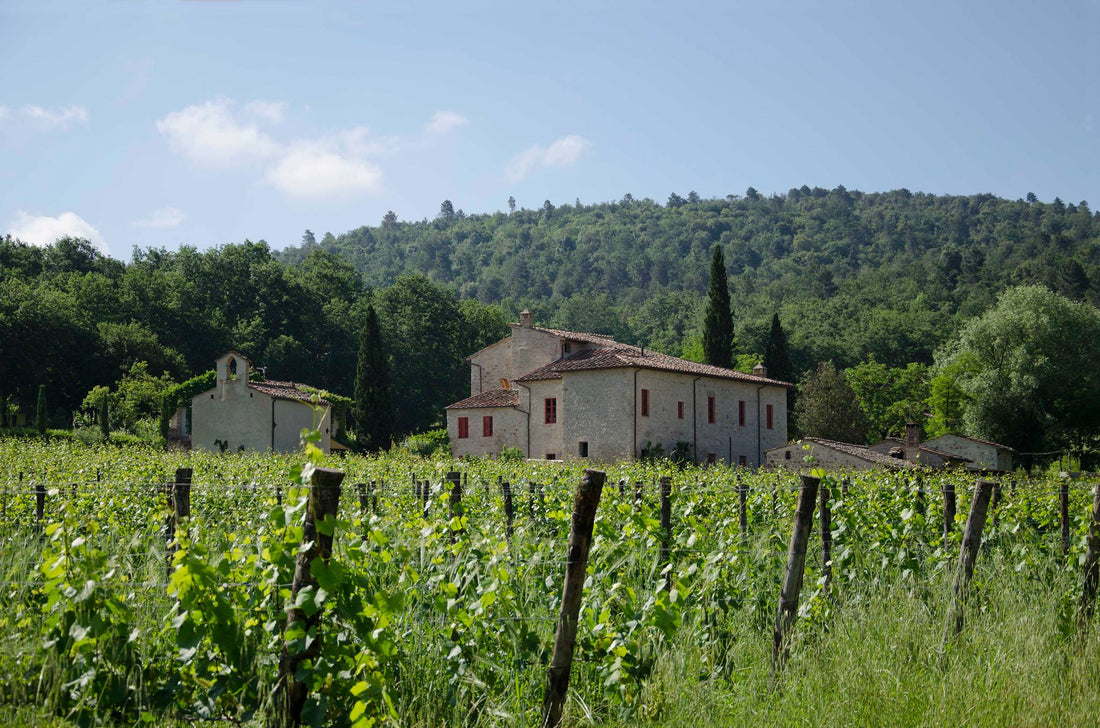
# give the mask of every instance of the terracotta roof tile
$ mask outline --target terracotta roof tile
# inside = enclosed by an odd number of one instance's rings
[[[533,381],[559,379],[563,372],[615,368],[638,368],[679,373],[790,388],[789,383],[683,359],[626,345],[620,345],[613,348],[602,348],[585,350],[560,359],[519,377],[517,381]]]
[[[819,438],[805,437],[800,442],[815,443],[882,466],[897,469],[911,469],[917,467],[915,464],[885,455],[864,446]]]
[[[968,462],[967,459],[959,455],[929,447],[922,443],[918,446],[921,451],[926,452],[948,459],[964,462]],[[886,437],[882,442],[886,442],[895,443],[904,447],[904,439],[893,437]]]
[[[535,326],[534,329],[541,332],[550,334],[567,340],[574,341],[597,344],[607,347],[627,347],[629,345],[616,342],[612,336],[608,335],[595,334],[556,329],[538,326]]]
[[[297,383],[273,380],[267,380],[260,382],[248,382],[250,388],[277,399],[310,403],[312,393],[300,388],[308,385]],[[331,406],[331,402],[319,397],[318,405]]]
[[[455,409],[518,406],[519,402],[518,390],[493,389],[448,405],[445,409]]]

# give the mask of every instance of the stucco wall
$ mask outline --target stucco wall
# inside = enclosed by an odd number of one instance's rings
[[[513,373],[511,346],[511,338],[506,338],[478,352],[470,358],[471,396],[490,390],[500,388],[500,378],[506,378],[511,381],[525,372],[519,374]]]
[[[972,462],[966,465],[969,469],[981,470],[985,469],[1008,471],[1012,469],[1012,462],[1011,453],[1006,452],[1002,453],[999,449],[991,445],[977,442],[956,435],[948,434],[930,440],[925,443],[930,447],[961,456]]]
[[[562,356],[562,342],[557,337],[533,328],[529,329],[517,324],[511,324],[511,341],[512,375],[510,379],[518,378],[544,365],[557,360]]]
[[[300,448],[301,429],[317,427],[321,432],[322,438],[320,445],[323,451],[329,452],[331,440],[331,417],[329,408],[324,408],[318,424],[314,425],[314,412],[311,406],[305,403],[296,401],[276,399],[274,403],[276,424],[274,431],[275,451],[292,452]]]
[[[301,429],[313,426],[313,409],[305,403],[278,400],[232,381],[226,382],[220,398],[217,388],[198,395],[192,399],[192,447],[216,452],[224,450],[218,440],[225,444],[224,451],[250,450],[265,451],[272,449],[272,402],[275,408],[274,450],[288,452],[298,450]],[[322,437],[321,448],[328,452],[331,441],[329,409],[325,408],[321,425]]]
[[[588,442],[588,459],[599,461],[611,461],[630,458],[633,454],[633,371],[624,369],[610,369],[570,372],[564,373],[562,381],[563,423],[562,442],[563,456],[569,458],[579,458],[579,442]]]
[[[453,456],[460,457],[465,455],[482,456],[498,456],[504,446],[513,446],[526,450],[526,414],[513,407],[492,407],[487,408],[452,409],[447,411],[447,427]],[[458,438],[458,421],[460,417],[469,417],[469,438]],[[490,438],[483,435],[483,420],[485,416],[493,416],[493,434]]]
[[[562,380],[550,380],[546,381],[531,382],[527,385],[530,391],[529,400],[531,429],[529,458],[542,459],[554,454],[555,459],[562,459],[567,453],[563,451],[563,424],[566,418],[566,411],[563,399]],[[557,402],[557,422],[548,424],[545,421],[545,399],[553,397]]]
[[[781,467],[791,470],[799,470],[815,468],[821,468],[829,470],[838,469],[864,470],[874,467],[872,463],[843,452],[826,447],[816,443],[808,443],[811,449],[805,450],[803,444],[797,442],[769,450],[766,454],[766,463],[769,468]],[[813,460],[810,464],[805,460],[807,456],[812,456]]]

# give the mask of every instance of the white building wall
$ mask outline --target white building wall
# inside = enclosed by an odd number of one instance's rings
[[[497,456],[505,446],[518,447],[522,450],[526,450],[526,414],[513,407],[487,407],[483,408],[451,409],[447,411],[447,426],[453,457],[461,457],[466,455],[477,456]],[[459,438],[458,421],[460,417],[469,417],[469,438]],[[493,417],[493,436],[484,437],[484,423],[482,419],[487,416]]]
[[[560,358],[563,353],[562,341],[557,337],[534,328],[526,328],[518,324],[511,324],[511,371],[510,380],[520,377]]]
[[[222,396],[218,396],[218,388],[195,396],[192,400],[192,447],[215,452],[245,450],[265,451],[271,449],[271,397],[247,388],[247,382],[242,388],[231,381],[221,388]]]
[[[292,452],[300,448],[301,431],[306,428],[319,429],[322,437],[319,445],[324,452],[329,452],[331,441],[331,415],[330,408],[323,408],[315,424],[315,412],[309,404],[292,400],[274,399],[274,450],[284,452]]]
[[[559,415],[564,414],[562,445],[565,457],[576,458],[580,456],[579,443],[588,442],[588,459],[599,461],[613,461],[633,457],[634,440],[633,435],[634,407],[632,394],[633,382],[633,370],[621,369],[609,369],[570,372],[564,373],[562,381],[562,402],[564,406]]]
[[[563,452],[563,426],[566,410],[563,398],[562,380],[552,380],[531,382],[525,386],[529,387],[530,427],[530,448],[526,455],[530,458],[543,459],[551,455],[556,459],[562,459],[567,453]],[[546,398],[555,398],[557,406],[557,417],[555,423],[545,423],[545,402]]]
[[[1008,471],[1012,469],[1012,462],[1011,453],[1003,452],[991,445],[973,441],[964,437],[949,434],[935,438],[924,443],[929,447],[958,455],[971,461],[967,466],[969,469],[980,470],[986,469]]]

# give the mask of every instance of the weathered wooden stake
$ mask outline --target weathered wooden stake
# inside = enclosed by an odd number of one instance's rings
[[[175,554],[178,549],[176,535],[177,528],[182,527],[186,530],[186,523],[190,517],[190,497],[192,478],[192,468],[178,468],[175,472],[173,483],[167,485],[168,503],[171,512],[166,523],[166,536],[167,540],[166,555],[166,575],[169,579],[172,573]]]
[[[924,487],[923,477],[918,474],[916,480],[914,504],[914,511],[922,516],[926,515],[927,510],[926,503],[926,495]]]
[[[45,484],[39,483],[35,485],[36,507],[36,529],[41,531],[41,524],[44,517],[44,513],[46,494]]]
[[[504,508],[506,519],[506,535],[509,540],[512,538],[514,530],[514,508],[510,483],[502,480],[501,487],[504,504]]]
[[[739,521],[740,535],[742,543],[747,542],[748,534],[748,517],[747,504],[748,486],[743,483],[739,477],[737,486],[739,501]]]
[[[773,639],[772,671],[769,681],[769,692],[776,688],[778,675],[785,665],[789,652],[789,635],[797,615],[799,597],[803,578],[808,543],[820,482],[818,478],[810,476],[801,476],[801,483],[788,555],[786,569],[782,584]]]
[[[1070,526],[1069,503],[1069,485],[1068,478],[1063,478],[1059,485],[1060,533],[1061,548],[1063,556],[1067,554],[1070,546]]]
[[[945,546],[948,538],[953,529],[956,512],[956,493],[954,481],[946,480],[942,487],[944,503],[943,510],[943,538]]]
[[[284,641],[279,663],[279,677],[273,695],[277,724],[282,726],[299,725],[303,708],[308,695],[308,685],[298,679],[296,674],[302,662],[314,660],[321,653],[322,639],[320,619],[324,612],[320,610],[308,616],[301,607],[292,606],[287,609],[285,634],[300,634]],[[302,544],[312,544],[303,552],[298,553],[293,577],[291,605],[295,604],[299,593],[305,589],[316,589],[318,585],[311,571],[311,564],[320,557],[326,565],[331,557],[333,539],[332,526],[318,531],[317,524],[327,519],[336,520],[344,472],[319,467],[312,474],[308,508],[304,519]]]
[[[451,485],[451,489],[448,502],[449,508],[449,521],[461,516],[463,512],[461,501],[463,492],[462,479],[462,474],[457,471],[451,471],[447,473],[446,479]],[[458,537],[463,536],[464,530],[460,528],[450,530],[450,540],[453,545]]]
[[[370,483],[371,507],[371,511],[374,515],[378,513],[378,500],[379,482],[375,480],[371,480]]]
[[[534,482],[528,480],[528,514],[531,521],[535,521],[535,492],[536,488]]]
[[[620,499],[625,498],[626,487],[626,483],[625,479],[620,479],[618,486],[619,493]]]
[[[642,508],[644,499],[643,484],[641,481],[636,481],[634,485],[634,508],[635,512],[640,512]]]
[[[993,525],[995,529],[999,524],[999,516],[998,507],[1002,498],[1002,488],[1001,483],[993,481],[990,508],[993,515]]]
[[[672,570],[670,566],[670,556],[672,536],[671,519],[671,478],[667,476],[661,476],[659,482],[661,542],[660,561],[661,568],[665,575],[666,589],[671,589],[672,577]]]
[[[847,499],[849,494],[850,484],[850,479],[846,477],[842,480],[841,485],[841,489],[842,499]]]
[[[282,494],[282,489],[281,484],[277,483],[275,487],[275,493],[276,497],[277,505],[281,507],[283,503]]]
[[[964,607],[969,595],[969,586],[971,581],[992,494],[993,482],[978,480],[971,506],[964,529],[959,561],[953,587],[954,601],[945,632],[943,646],[962,631],[965,615]]]
[[[568,547],[568,558],[557,631],[547,679],[547,687],[544,698],[541,724],[542,728],[556,728],[560,724],[565,700],[568,690],[589,551],[591,544],[595,517],[606,476],[603,472],[589,469],[585,471],[575,497]]]
[[[360,482],[355,484],[360,507],[360,512],[362,520],[366,521],[368,519],[369,507],[369,497],[366,488],[366,482]]]
[[[1100,482],[1094,488],[1094,501],[1092,509],[1084,567],[1084,587],[1080,603],[1079,614],[1080,625],[1082,629],[1087,627],[1094,613],[1100,576],[1100,519]]]
[[[819,497],[818,501],[821,536],[823,573],[826,586],[831,581],[832,567],[832,545],[831,522],[831,512],[829,504],[831,495],[829,487],[821,487],[819,491]]]

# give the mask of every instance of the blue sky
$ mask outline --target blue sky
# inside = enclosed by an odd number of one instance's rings
[[[738,3],[357,3],[244,0],[240,2],[70,2],[6,0],[0,8],[0,229],[41,245],[64,233],[87,236],[112,255],[127,260],[134,246],[214,245],[265,238],[275,249],[298,242],[307,227],[318,236],[378,223],[388,209],[405,221],[435,216],[444,198],[470,213],[504,210],[511,194],[521,206],[615,200],[627,193],[664,202],[671,192],[718,196],[810,186],[964,194],[988,192],[1014,199],[1033,191],[1041,199],[1100,204],[1100,0],[1034,3]]]

